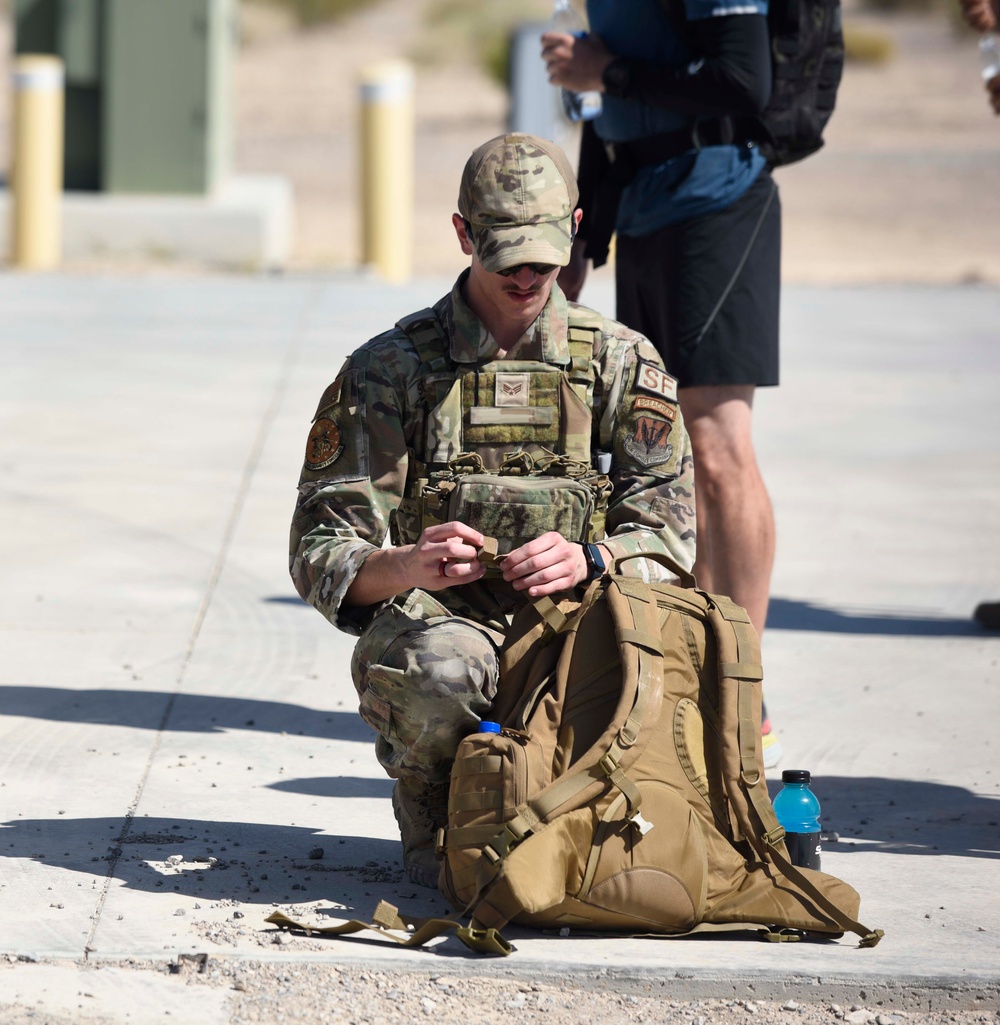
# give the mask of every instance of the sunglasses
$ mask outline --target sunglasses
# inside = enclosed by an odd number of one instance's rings
[[[549,274],[560,268],[556,265],[540,263],[523,263],[496,272],[503,277],[509,277],[517,273],[523,268],[527,267],[537,275],[542,276]]]

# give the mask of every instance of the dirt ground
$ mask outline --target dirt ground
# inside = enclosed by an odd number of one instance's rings
[[[224,1012],[230,1025],[312,1025],[317,1022],[345,1025],[407,1025],[424,1021],[445,1025],[466,1025],[473,1019],[499,1018],[514,1025],[1000,1025],[1000,1017],[995,1010],[901,1010],[878,1002],[839,1004],[827,1000],[675,999],[669,982],[651,980],[619,984],[603,969],[592,978],[506,975],[495,964],[480,974],[422,966],[410,971],[360,965],[237,959],[211,956],[198,967],[181,960],[169,963],[125,962],[115,966],[83,965],[71,990],[92,999],[78,1004],[72,1013],[28,1004],[0,1004],[0,1025],[119,1025],[130,1017],[125,1007],[110,1009],[92,997],[96,973],[126,969],[139,975],[153,988],[166,975],[176,987],[225,992]],[[7,966],[0,958],[0,984]],[[168,1010],[160,1021],[174,1020]]]
[[[784,205],[784,280],[813,283],[1000,281],[1000,248],[995,239],[1000,216],[1000,120],[989,111],[979,76],[975,36],[960,33],[942,16],[880,16],[858,10],[859,0],[846,0],[845,22],[890,36],[895,56],[883,66],[849,63],[823,152],[777,173]],[[426,49],[425,14],[432,0],[385,0],[343,24],[300,31],[270,9],[250,1],[242,7],[243,41],[235,62],[235,172],[284,175],[295,188],[296,226],[290,270],[354,269],[360,258],[358,202],[358,78],[363,67],[389,56],[409,57],[420,39]],[[451,274],[462,262],[450,224],[462,163],[477,144],[505,129],[509,101],[504,91],[468,62],[456,56],[416,68],[415,274]],[[9,129],[9,17],[0,22],[0,164],[6,164]],[[115,264],[96,264],[96,269],[115,269]]]

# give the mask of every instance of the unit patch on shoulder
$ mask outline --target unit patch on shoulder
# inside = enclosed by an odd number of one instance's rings
[[[673,453],[673,446],[668,440],[672,427],[672,423],[650,416],[640,416],[635,419],[632,433],[624,438],[623,443],[625,450],[638,465],[645,467],[654,467],[668,461]]]
[[[343,451],[344,447],[339,426],[335,421],[329,418],[323,417],[315,421],[308,436],[305,458],[305,467],[310,470],[319,470],[333,464]]]
[[[647,396],[637,396],[633,404],[633,410],[647,410],[655,412],[665,417],[672,422],[676,419],[677,413],[677,409],[675,405],[665,400]]]
[[[636,377],[636,388],[663,398],[676,401],[677,397],[677,381],[672,377],[654,365],[640,362],[638,366]]]

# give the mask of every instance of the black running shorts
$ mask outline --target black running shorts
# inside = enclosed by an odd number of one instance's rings
[[[650,339],[660,352],[669,373],[678,379],[679,387],[718,385],[777,385],[779,378],[779,316],[781,219],[779,191],[766,170],[740,199],[724,210],[671,225],[644,237],[617,237],[616,245],[617,319]]]

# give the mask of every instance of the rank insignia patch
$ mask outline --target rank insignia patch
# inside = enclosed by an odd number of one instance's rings
[[[530,389],[530,373],[496,373],[495,400],[495,406],[527,407],[529,403]]]
[[[339,427],[335,421],[326,417],[315,420],[308,437],[305,459],[305,466],[311,470],[320,470],[332,464],[340,455],[344,448]]]
[[[671,422],[648,416],[638,416],[635,421],[633,433],[625,438],[623,443],[626,451],[640,466],[647,467],[657,466],[669,460],[673,453],[673,447],[668,440],[672,427]]]

